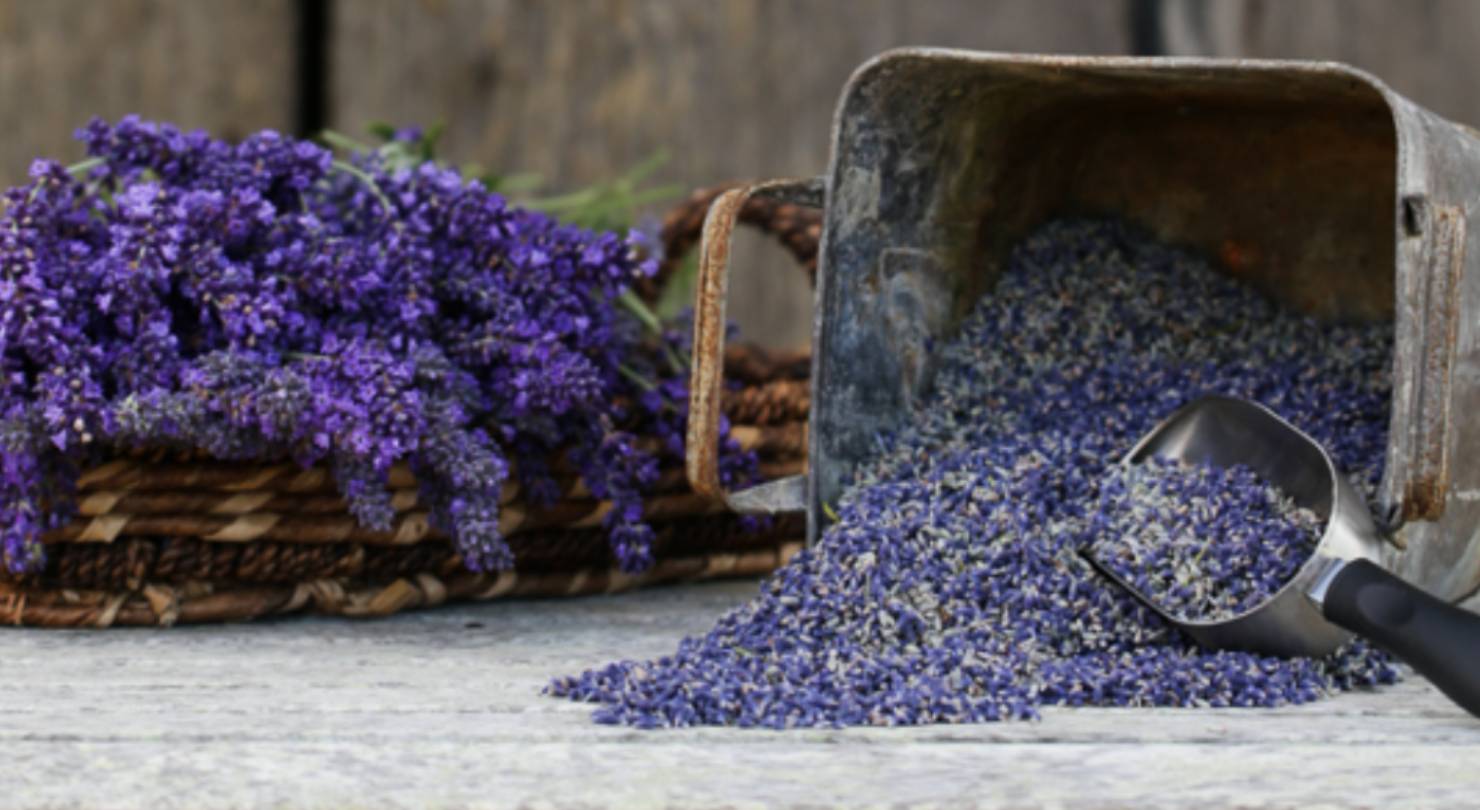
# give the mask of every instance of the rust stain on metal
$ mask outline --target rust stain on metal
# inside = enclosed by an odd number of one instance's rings
[[[1224,240],[1219,249],[1219,259],[1230,275],[1238,276],[1260,263],[1262,257],[1257,246],[1248,241],[1231,239]]]
[[[718,451],[727,275],[732,233],[740,210],[750,195],[748,187],[724,192],[711,206],[703,227],[699,273],[697,281],[689,417],[686,440],[688,477],[694,491],[706,497],[719,499],[723,494],[718,473]]]
[[[1464,261],[1466,230],[1463,210],[1456,206],[1433,206],[1428,222],[1416,224],[1429,230],[1422,267],[1422,307],[1423,327],[1420,387],[1418,394],[1418,414],[1412,425],[1412,468],[1403,494],[1403,516],[1410,520],[1436,520],[1443,514],[1449,483],[1448,431],[1450,412],[1451,374],[1458,331],[1458,286]]]
[[[696,493],[708,498],[727,499],[718,472],[719,430],[723,390],[723,364],[726,324],[725,310],[729,264],[733,231],[748,200],[753,196],[768,196],[790,204],[821,207],[822,186],[818,180],[773,180],[726,191],[712,203],[703,225],[696,295],[689,417],[686,439],[686,469],[690,485]]]

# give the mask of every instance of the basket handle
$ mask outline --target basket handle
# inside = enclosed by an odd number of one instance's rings
[[[803,510],[805,504],[805,476],[793,476],[734,493],[727,492],[720,482],[718,466],[719,432],[723,378],[728,271],[733,231],[746,202],[754,195],[821,209],[825,185],[821,178],[772,180],[731,189],[718,196],[710,207],[703,226],[696,292],[689,412],[686,442],[686,473],[692,489],[702,496],[723,500],[731,510],[743,513],[771,513]]]

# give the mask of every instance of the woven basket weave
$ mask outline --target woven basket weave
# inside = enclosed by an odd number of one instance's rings
[[[83,472],[78,481],[79,517],[45,537],[48,561],[42,571],[21,577],[0,574],[0,622],[43,627],[100,627],[245,620],[304,611],[355,617],[381,616],[457,600],[486,600],[512,596],[559,596],[611,592],[662,582],[756,575],[772,570],[800,548],[804,527],[797,516],[780,517],[757,531],[689,490],[680,465],[662,471],[658,486],[645,502],[644,516],[655,529],[654,566],[637,576],[617,570],[600,522],[611,504],[595,498],[575,474],[560,480],[561,498],[538,508],[524,501],[516,484],[505,487],[501,523],[516,558],[515,570],[486,574],[467,571],[451,544],[431,526],[409,469],[396,467],[389,478],[397,515],[390,531],[371,531],[355,524],[326,467],[228,463],[191,453],[138,451]],[[809,363],[806,354],[770,352],[739,346],[726,355],[726,375],[740,385],[724,401],[734,439],[759,455],[763,479],[795,474],[805,469]],[[814,212],[754,199],[742,219],[779,240],[811,275],[820,224]],[[696,240],[709,204],[724,188],[698,190],[669,214],[662,232],[665,254],[658,274],[638,292],[653,301]]]

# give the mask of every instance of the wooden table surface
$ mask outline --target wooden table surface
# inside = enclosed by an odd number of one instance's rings
[[[765,732],[722,729],[645,732],[592,725],[585,707],[539,695],[546,678],[618,657],[660,655],[754,591],[754,582],[661,589],[613,597],[456,607],[373,622],[307,619],[237,626],[68,632],[12,629],[0,633],[0,808],[398,807],[763,807],[878,806],[1128,808],[1184,807],[1458,807],[1480,802],[1480,726],[1420,681],[1285,710],[1050,710],[1041,722],[883,730]]]

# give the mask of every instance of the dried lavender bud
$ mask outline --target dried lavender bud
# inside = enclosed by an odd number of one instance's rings
[[[625,661],[551,682],[550,693],[597,704],[596,720],[644,727],[716,724],[765,727],[883,725],[987,721],[1036,716],[1040,706],[1273,706],[1310,701],[1336,690],[1392,681],[1398,675],[1386,657],[1357,641],[1326,660],[1286,659],[1199,648],[1090,567],[1077,552],[1095,537],[1102,483],[1131,445],[1163,415],[1204,394],[1219,393],[1262,401],[1323,444],[1369,495],[1377,484],[1386,447],[1392,329],[1387,325],[1323,325],[1281,310],[1191,256],[1112,223],[1071,221],[1047,225],[1017,247],[994,291],[965,319],[957,336],[940,349],[933,393],[898,430],[878,437],[879,456],[858,470],[823,537],[764,583],[756,598],[722,618],[708,634],[684,640],[674,654],[650,662]]]
[[[1325,523],[1315,512],[1302,508],[1247,467],[1218,468],[1153,458],[1138,466],[1115,469],[1101,488],[1101,505],[1094,519],[1094,543],[1089,549],[1095,559],[1128,582],[1168,614],[1184,621],[1224,621],[1264,603],[1293,578],[1318,545]]]

